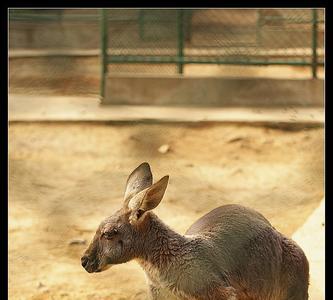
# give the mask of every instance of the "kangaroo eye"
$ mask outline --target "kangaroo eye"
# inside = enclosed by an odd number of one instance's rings
[[[111,232],[104,232],[102,235],[102,237],[108,240],[112,239],[113,237],[113,233]]]
[[[116,233],[117,235],[118,231],[116,228],[111,231],[105,232],[102,234],[102,237],[106,239],[111,240],[115,235]]]

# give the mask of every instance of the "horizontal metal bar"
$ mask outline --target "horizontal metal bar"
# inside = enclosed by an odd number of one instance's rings
[[[99,14],[68,14],[60,15],[44,14],[18,13],[10,13],[9,18],[12,21],[32,21],[30,20],[39,21],[55,21],[59,20],[74,21],[99,21]],[[268,16],[263,18],[263,21],[268,20],[280,20],[284,21],[284,24],[288,23],[301,24],[312,24],[312,19],[297,19],[278,17]],[[171,18],[166,19],[153,17],[149,15],[145,17],[145,22],[167,23],[175,21]],[[138,17],[123,17],[109,16],[107,21],[118,21],[123,22],[134,21],[138,21]],[[203,22],[196,26],[205,26],[207,24]],[[316,22],[324,22],[324,20],[319,20]],[[212,25],[208,22],[207,25]],[[176,14],[174,17],[176,18]]]
[[[141,57],[135,56],[108,56],[108,62],[109,64],[133,63],[138,63],[161,64],[174,64],[172,63],[180,64],[178,63],[187,64],[217,64],[240,65],[283,65],[306,66],[311,66],[313,62],[299,61],[287,61],[283,60],[279,61],[261,60],[255,60],[251,59],[243,60],[238,60],[234,59],[230,60],[215,58],[190,58],[170,57],[166,57],[150,56],[152,57],[145,56]],[[324,65],[324,62],[318,62],[318,65]]]
[[[9,49],[9,59],[16,58],[28,58],[51,57],[97,57],[101,54],[99,49],[74,50],[76,49],[70,50],[66,49],[42,50],[17,50]],[[127,62],[127,56],[122,55],[118,56],[118,54],[112,53],[112,55],[109,51],[109,57],[119,57]],[[195,59],[211,60],[216,58],[215,57],[220,55],[212,55],[211,58],[205,58],[199,57]],[[129,57],[139,57],[140,62],[142,59],[140,58],[145,56],[137,54],[138,55],[132,55]],[[325,58],[320,54],[318,54],[318,61],[321,61]],[[311,53],[305,56],[311,61]],[[189,53],[188,52],[187,57],[194,57],[196,56]],[[275,55],[275,59],[282,59],[279,54],[278,58]],[[295,59],[290,56],[289,55],[290,60]],[[167,56],[163,56],[163,61],[165,58]],[[171,53],[169,57],[173,57]],[[251,61],[255,58],[250,58]],[[271,57],[273,55],[267,55]],[[262,59],[256,59],[259,60],[264,60]],[[115,60],[119,60],[118,58]]]

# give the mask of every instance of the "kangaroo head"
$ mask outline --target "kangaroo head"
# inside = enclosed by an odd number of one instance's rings
[[[138,255],[144,242],[144,236],[148,233],[143,221],[148,211],[153,209],[158,206],[164,195],[168,182],[169,176],[165,176],[153,185],[153,180],[149,164],[145,162],[138,166],[129,176],[126,185],[123,206],[111,216],[102,221],[98,228],[92,241],[82,257],[81,262],[86,271],[90,273],[103,271],[115,264],[119,264],[124,263],[133,259]]]

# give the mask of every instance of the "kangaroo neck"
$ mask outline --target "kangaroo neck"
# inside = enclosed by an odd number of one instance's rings
[[[150,212],[146,216],[143,224],[144,228],[142,234],[142,249],[141,254],[138,258],[138,262],[145,270],[147,266],[158,268],[164,268],[171,264],[175,260],[181,257],[188,252],[188,248],[190,241],[188,238],[174,231],[165,224],[154,214]]]

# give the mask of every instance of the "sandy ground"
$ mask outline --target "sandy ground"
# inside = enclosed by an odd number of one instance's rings
[[[179,232],[183,232],[199,217],[217,206],[229,203],[238,203],[255,208],[265,215],[275,227],[290,237],[306,222],[323,198],[323,129],[319,128],[297,131],[284,131],[276,129],[238,125],[216,124],[195,125],[149,124],[65,123],[11,123],[9,129],[9,299],[107,299],[111,300],[146,299],[146,289],[144,273],[135,262],[119,265],[99,274],[87,274],[80,265],[80,258],[87,245],[69,245],[73,239],[83,239],[89,243],[100,221],[118,208],[121,204],[124,185],[130,171],[143,161],[150,162],[156,180],[166,174],[170,174],[170,183],[164,199],[156,212],[166,223]],[[164,144],[170,145],[170,151],[163,155],[157,149]],[[313,300],[322,300],[312,296]]]

